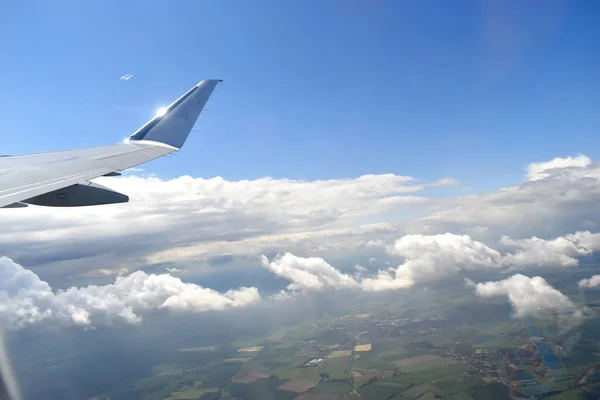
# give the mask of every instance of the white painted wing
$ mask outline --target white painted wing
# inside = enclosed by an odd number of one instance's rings
[[[163,115],[155,117],[122,143],[112,145],[17,156],[0,157],[0,208],[60,189],[69,187],[110,173],[127,169],[178,150],[184,143],[219,80],[205,80],[196,85],[171,105]]]

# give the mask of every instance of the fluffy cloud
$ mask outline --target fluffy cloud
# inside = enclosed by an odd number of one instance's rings
[[[562,158],[558,157],[546,162],[532,163],[527,166],[527,178],[530,180],[537,180],[549,177],[553,171],[560,169],[575,167],[583,168],[589,166],[591,163],[591,159],[584,155],[579,155],[575,157],[568,156],[570,157]]]
[[[551,176],[483,194],[440,198],[427,198],[428,188],[457,183],[446,178],[431,182],[419,182],[410,177],[388,174],[363,176],[358,178],[311,181],[266,178],[247,181],[230,181],[220,178],[207,179],[187,177],[165,180],[150,176],[128,176],[98,179],[99,183],[131,195],[131,204],[72,209],[58,209],[38,207],[0,210],[0,225],[12,227],[0,233],[0,245],[6,255],[24,265],[31,266],[41,277],[57,286],[72,278],[79,287],[90,279],[102,280],[140,267],[156,265],[156,271],[174,267],[186,270],[186,276],[192,276],[201,268],[216,268],[215,257],[228,255],[218,267],[256,265],[256,255],[289,252],[305,258],[317,256],[348,269],[355,264],[369,265],[369,258],[376,258],[381,265],[391,264],[398,266],[403,255],[386,253],[386,249],[406,234],[419,234],[426,238],[450,232],[457,236],[468,236],[493,249],[503,235],[517,239],[505,240],[501,250],[509,253],[499,261],[503,265],[568,265],[595,247],[579,240],[561,250],[557,244],[547,244],[539,241],[552,241],[554,237],[588,230],[600,232],[600,166],[594,162],[581,167],[557,168],[558,164],[551,160],[552,168],[541,168]],[[382,275],[370,277],[391,287],[409,286],[426,278],[427,272],[415,275],[413,266],[418,261],[408,253],[407,268],[380,271]],[[441,274],[453,274],[463,268],[462,259]],[[433,269],[437,274],[439,263],[433,258]]]
[[[327,289],[334,289],[353,288],[358,287],[358,283],[352,276],[342,273],[328,263],[323,259],[318,257],[305,258],[296,256],[290,253],[287,253],[282,256],[278,256],[271,262],[262,254],[261,259],[263,266],[280,277],[291,282],[288,286],[287,289],[293,292],[302,292],[319,291]]]
[[[390,248],[390,252],[404,258],[406,260],[394,270],[379,271],[376,278],[365,279],[362,283],[365,290],[378,291],[410,287],[416,283],[427,282],[464,270],[472,270],[484,268],[496,268],[500,266],[501,256],[499,252],[480,242],[473,240],[469,235],[458,235],[448,233],[436,235],[406,235],[401,238]]]
[[[100,286],[72,287],[66,290],[54,291],[47,282],[41,280],[35,273],[22,267],[6,257],[1,257],[0,262],[0,318],[3,326],[21,327],[46,321],[87,327],[96,325],[121,321],[128,323],[136,323],[140,321],[143,313],[161,309],[176,311],[198,312],[246,306],[258,302],[260,297],[255,287],[242,287],[222,293],[190,283],[186,283],[168,274],[156,275],[138,271],[126,276],[118,276],[114,284]]]
[[[498,251],[466,235],[445,234],[431,235],[412,234],[406,235],[395,241],[393,245],[387,245],[382,241],[370,243],[369,247],[385,247],[391,255],[401,257],[404,261],[395,268],[382,269],[376,272],[374,276],[368,276],[367,269],[359,265],[354,266],[356,272],[352,277],[337,269],[320,257],[303,258],[287,253],[269,263],[266,257],[262,257],[263,265],[282,278],[292,282],[287,289],[295,291],[323,290],[329,288],[350,288],[359,287],[368,291],[379,291],[409,288],[416,284],[433,282],[464,272],[496,268],[535,266],[557,267],[574,266],[578,264],[578,256],[587,255],[600,248],[599,243],[600,235],[585,231],[547,240],[540,239],[536,237],[525,239],[513,239],[506,236],[502,237],[501,242],[504,246],[515,248],[515,252],[502,254]],[[465,279],[467,285],[474,285],[472,281]]]
[[[590,278],[580,280],[578,286],[584,288],[592,288],[600,286],[600,275],[595,275]]]
[[[353,179],[337,179],[310,181],[265,178],[248,181],[228,181],[219,177],[208,179],[185,176],[169,180],[131,175],[114,178],[98,178],[98,183],[129,195],[131,200],[129,204],[63,209],[35,207],[19,210],[0,210],[0,225],[13,227],[10,231],[0,232],[0,246],[11,249],[7,255],[29,265],[37,265],[63,259],[78,259],[77,268],[80,272],[85,259],[104,253],[104,264],[130,265],[135,262],[143,263],[162,251],[181,248],[185,252],[190,246],[221,241],[246,240],[269,235],[282,235],[360,225],[385,213],[420,207],[427,203],[427,198],[413,194],[426,191],[429,187],[453,184],[453,180],[445,179],[429,183],[419,183],[413,177],[385,174],[381,175],[366,175]]]
[[[520,274],[516,274],[504,280],[494,282],[478,283],[475,288],[477,294],[482,297],[487,297],[506,296],[513,307],[516,316],[523,316],[529,314],[535,314],[541,311],[557,311],[561,312],[574,311],[576,307],[569,298],[548,284],[544,278],[538,276],[531,278]]]
[[[423,233],[436,233],[448,231],[456,233],[463,232],[467,233],[476,226],[487,226],[485,237],[495,237],[506,235],[516,237],[539,236],[550,234],[559,235],[579,230],[591,229],[598,230],[600,226],[600,165],[595,162],[583,167],[556,168],[547,170],[548,178],[528,181],[522,184],[504,188],[487,193],[442,199],[438,203],[441,209],[410,223],[410,230],[419,230]]]
[[[504,258],[505,263],[511,265],[550,266],[554,266],[569,267],[578,265],[578,261],[577,257],[588,255],[600,249],[600,234],[593,234],[588,231],[582,231],[549,240],[546,240],[535,237],[528,239],[524,239],[516,240],[506,236],[502,237],[501,241],[504,245],[518,249],[514,254],[507,254]]]

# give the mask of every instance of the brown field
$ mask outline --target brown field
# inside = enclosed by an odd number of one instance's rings
[[[267,378],[271,375],[268,374],[260,373],[252,371],[246,371],[248,372],[239,373],[232,378],[231,381],[235,383],[250,383],[263,378]]]
[[[356,318],[361,319],[363,319],[367,318],[371,315],[369,314],[357,314],[353,316]]]
[[[294,399],[301,400],[341,400],[343,396],[339,395],[334,395],[318,393],[309,392],[305,393],[304,393]]]
[[[239,352],[258,352],[262,350],[263,348],[263,346],[253,346],[249,347],[243,347],[237,350]]]
[[[404,367],[429,361],[439,360],[443,358],[442,357],[435,355],[423,355],[421,356],[417,356],[403,359],[393,362],[399,367]]]
[[[290,380],[276,388],[278,389],[299,393],[302,393],[314,387],[318,384],[318,381],[310,380]]]
[[[357,345],[354,350],[357,352],[364,352],[371,351],[372,345],[370,344],[365,344],[361,345]]]

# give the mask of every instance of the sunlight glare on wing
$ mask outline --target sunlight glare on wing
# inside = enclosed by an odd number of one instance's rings
[[[165,107],[160,107],[156,112],[156,116],[161,117],[165,115],[168,109]]]

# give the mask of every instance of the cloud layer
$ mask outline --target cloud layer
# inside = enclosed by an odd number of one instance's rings
[[[90,326],[115,322],[137,323],[141,321],[142,314],[161,309],[176,311],[198,312],[246,306],[261,301],[256,287],[242,287],[222,293],[190,283],[185,283],[169,274],[157,275],[137,271],[129,275],[117,277],[114,284],[99,286],[73,287],[63,291],[53,291],[49,284],[33,273],[5,257],[1,257],[0,262],[0,318],[3,326],[21,327],[46,321],[69,325]]]
[[[450,187],[458,182],[448,178],[423,183],[411,177],[391,174],[367,175],[352,179],[335,179],[312,181],[267,178],[245,181],[228,181],[222,178],[203,179],[186,176],[166,180],[151,176],[129,175],[117,178],[101,178],[97,182],[130,195],[130,204],[73,209],[36,208],[0,210],[0,224],[12,228],[0,233],[0,248],[5,249],[4,255],[29,266],[53,265],[42,273],[59,277],[88,276],[86,270],[98,270],[98,265],[115,271],[104,271],[104,275],[117,274],[124,268],[130,271],[140,264],[183,263],[190,274],[195,269],[210,267],[212,258],[228,255],[232,264],[241,264],[261,253],[291,252],[304,257],[316,256],[340,258],[352,251],[370,257],[382,256],[366,246],[369,241],[380,241],[388,245],[406,234],[434,235],[449,232],[459,235],[467,234],[486,245],[494,244],[503,235],[517,238],[558,236],[577,231],[600,231],[600,167],[582,155],[535,164],[531,169],[548,176],[484,194],[450,197],[428,197],[429,190],[440,185]],[[574,261],[564,258],[553,262],[565,264]]]
[[[350,289],[380,291],[410,288],[416,284],[440,281],[447,277],[480,270],[505,268],[509,266],[538,265],[569,267],[577,264],[576,255],[586,255],[597,249],[598,235],[586,231],[547,240],[537,238],[523,239],[501,238],[502,245],[516,248],[516,252],[504,254],[466,235],[443,234],[439,235],[405,235],[386,248],[387,252],[404,260],[395,268],[388,267],[374,271],[359,265],[353,267],[354,275],[342,271],[320,257],[301,257],[288,252],[269,261],[265,255],[260,255],[263,267],[289,283],[285,291],[279,293],[276,298],[327,290]],[[139,271],[128,274],[121,272],[112,284],[77,287],[55,291],[35,274],[3,256],[0,261],[0,318],[4,323],[17,328],[46,321],[71,325],[90,326],[115,322],[138,323],[144,313],[161,310],[197,312],[247,306],[259,302],[261,297],[255,287],[242,287],[222,293],[190,283],[186,283],[170,274],[149,274]],[[541,277],[531,278],[518,274],[502,281],[476,284],[465,277],[468,285],[474,287],[481,297],[506,296],[519,316],[543,310],[569,311],[575,308],[569,299],[553,288]],[[580,287],[594,287],[600,285],[600,275],[579,282]],[[167,268],[170,273],[183,272],[172,268]],[[110,275],[107,271],[99,268],[98,273]],[[373,246],[386,246],[380,242]]]
[[[131,204],[73,209],[31,208],[0,211],[0,224],[11,228],[0,232],[0,247],[15,261],[30,268],[31,272],[4,258],[0,277],[3,315],[18,326],[47,319],[86,326],[118,320],[137,321],[145,313],[158,309],[187,310],[219,309],[250,304],[260,298],[255,288],[237,289],[223,294],[185,282],[203,269],[261,265],[289,283],[285,295],[321,290],[354,289],[376,291],[406,288],[480,270],[539,267],[576,267],[580,258],[600,250],[600,215],[600,166],[583,155],[530,164],[527,182],[487,193],[453,197],[429,197],[429,191],[444,185],[450,193],[457,182],[449,177],[423,183],[411,177],[389,174],[311,181],[266,178],[246,181],[228,181],[220,177],[207,179],[185,176],[173,179],[131,175],[99,179],[100,183],[131,196]],[[62,291],[51,288],[49,282],[61,285],[74,276],[78,285]],[[136,298],[153,298],[143,306],[125,295],[130,292],[138,293]],[[160,274],[135,271],[142,266]],[[594,286],[593,278],[582,286]],[[259,261],[261,253],[269,256]]]

